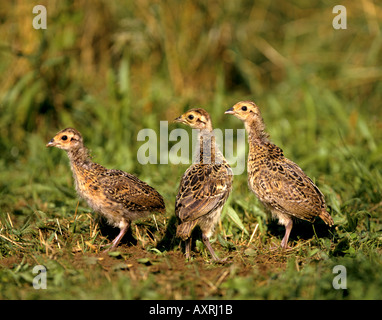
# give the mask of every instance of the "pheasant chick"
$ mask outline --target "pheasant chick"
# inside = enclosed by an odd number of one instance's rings
[[[173,121],[179,122],[198,130],[198,145],[195,153],[194,162],[186,171],[181,179],[175,205],[175,212],[179,222],[176,233],[177,237],[181,238],[185,243],[186,259],[190,259],[191,239],[191,234],[195,226],[199,225],[202,232],[202,240],[215,261],[221,261],[215,253],[210,243],[209,239],[213,233],[215,226],[219,220],[222,209],[232,189],[233,174],[229,165],[216,145],[210,115],[203,109],[200,108],[196,109],[192,109]]]
[[[139,218],[142,218],[154,212],[165,213],[165,205],[162,196],[153,188],[133,175],[119,170],[110,170],[92,161],[87,148],[83,145],[83,139],[80,132],[72,128],[66,128],[55,135],[46,146],[49,147],[55,147],[65,150],[69,158],[71,168],[75,182],[76,189],[79,196],[84,199],[93,210],[102,214],[112,226],[120,228],[120,232],[112,242],[111,246],[108,250],[113,249],[117,246],[127,231],[132,221]]]
[[[293,218],[303,219],[312,222],[318,215],[328,226],[333,226],[333,219],[326,210],[326,206],[323,194],[313,182],[303,171],[298,165],[285,157],[281,149],[269,141],[269,136],[265,131],[265,125],[258,106],[254,102],[248,101],[243,101],[237,103],[231,108],[224,113],[231,114],[243,121],[248,135],[249,151],[247,163],[248,179],[248,185],[251,190],[271,213],[273,216],[278,218],[280,224],[284,225],[286,229],[284,237],[281,243],[281,248],[287,248],[288,239],[293,225]]]

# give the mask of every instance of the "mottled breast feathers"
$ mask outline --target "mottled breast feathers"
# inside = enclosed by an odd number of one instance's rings
[[[298,165],[284,157],[282,150],[270,142],[261,144],[257,144],[255,148],[251,153],[251,157],[248,162],[248,181],[250,189],[254,192],[263,203],[272,210],[275,209],[301,219],[311,221],[326,208],[324,197],[320,191]]]
[[[188,168],[181,180],[178,195],[177,193],[175,209],[176,214],[183,222],[197,219],[219,208],[226,200],[232,188],[232,170],[227,164],[223,163],[221,164],[195,164]]]

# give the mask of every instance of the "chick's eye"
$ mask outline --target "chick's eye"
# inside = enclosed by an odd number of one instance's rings
[[[243,111],[247,111],[247,106],[242,106],[241,110]]]
[[[194,114],[193,116],[192,114],[188,116],[189,121],[190,120],[193,120],[194,118]]]
[[[63,141],[67,140],[68,137],[65,135],[63,136],[62,136],[61,140],[65,140]]]

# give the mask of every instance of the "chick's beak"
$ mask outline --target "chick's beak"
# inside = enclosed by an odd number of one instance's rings
[[[182,116],[181,116],[177,117],[177,118],[172,121],[174,122],[183,122],[183,120]]]
[[[226,111],[225,110],[225,114],[234,114],[235,112],[232,106],[231,108]]]
[[[54,138],[52,138],[46,145],[46,147],[52,147],[56,145],[55,140],[54,142]]]

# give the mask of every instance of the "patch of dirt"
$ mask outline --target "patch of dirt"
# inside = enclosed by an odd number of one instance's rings
[[[254,256],[248,256],[244,249],[231,252],[229,255],[228,263],[223,264],[206,261],[201,254],[196,254],[192,261],[187,262],[182,252],[178,250],[174,251],[169,251],[162,254],[156,254],[148,251],[138,246],[129,246],[121,245],[114,252],[108,253],[90,253],[86,254],[80,253],[75,253],[73,264],[79,268],[93,268],[90,266],[100,266],[111,277],[122,271],[134,281],[138,281],[145,280],[150,274],[155,276],[155,281],[162,290],[173,290],[172,295],[174,299],[181,298],[191,294],[197,298],[220,297],[224,297],[224,292],[220,286],[224,281],[237,276],[247,276],[255,271],[265,278],[272,272],[281,272],[285,269],[286,263],[286,257],[277,253],[270,255],[269,252],[262,252],[253,247],[250,252]],[[177,291],[173,289],[176,287]],[[168,298],[168,291],[166,295]]]
[[[107,279],[112,283],[122,275],[130,278],[133,284],[139,288],[145,280],[153,281],[155,290],[168,299],[183,299],[187,297],[195,299],[212,298],[224,298],[225,289],[222,284],[237,277],[253,276],[260,280],[267,279],[271,274],[284,272],[289,254],[280,250],[270,251],[265,245],[263,249],[254,244],[248,245],[237,245],[236,250],[230,251],[225,249],[216,241],[213,246],[220,257],[228,257],[228,262],[223,264],[211,262],[209,257],[204,256],[205,252],[195,252],[192,260],[187,262],[180,248],[163,252],[144,249],[141,245],[123,244],[117,247],[115,251],[107,252],[78,252],[64,251],[58,252],[54,255],[17,255],[0,260],[0,266],[11,269],[22,263],[27,263],[31,266],[42,263],[46,260],[56,260],[67,269],[83,270],[87,273],[94,273],[88,278],[95,281],[94,285],[100,284]]]

